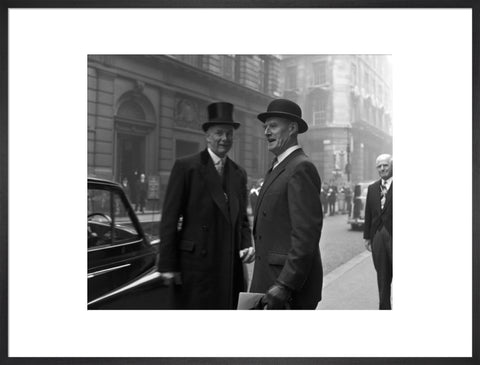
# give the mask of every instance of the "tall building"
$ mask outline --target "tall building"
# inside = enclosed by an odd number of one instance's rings
[[[340,186],[348,182],[352,183],[371,180],[378,178],[375,167],[375,158],[382,153],[392,153],[392,117],[391,108],[392,82],[390,56],[382,55],[282,55],[280,87],[284,97],[296,101],[302,108],[304,118],[309,125],[309,131],[300,137],[300,142],[315,164],[324,182]]]
[[[146,174],[149,184],[149,205],[157,208],[161,205],[171,169],[176,158],[195,153],[205,148],[205,137],[200,125],[207,120],[207,104],[217,101],[226,101],[234,104],[234,119],[242,124],[235,134],[234,145],[229,156],[245,168],[251,181],[263,176],[267,168],[269,158],[264,139],[262,126],[256,117],[279,92],[278,85],[280,66],[279,57],[267,55],[90,55],[88,58],[88,169],[89,175],[121,181],[125,176],[133,182],[135,171]]]

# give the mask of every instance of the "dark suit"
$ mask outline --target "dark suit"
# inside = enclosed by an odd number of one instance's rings
[[[183,283],[177,290],[176,297],[177,307],[183,309],[236,309],[239,292],[245,290],[242,265],[239,256],[239,250],[251,246],[251,235],[246,208],[247,201],[246,174],[244,170],[228,158],[225,164],[223,181],[217,172],[207,149],[200,153],[183,159],[177,160],[172,170],[167,189],[163,208],[160,235],[160,271],[180,271]],[[183,217],[181,228],[177,230],[178,222]]]
[[[290,288],[292,292],[291,309],[315,309],[321,299],[323,272],[319,247],[319,243],[323,221],[322,205],[320,199],[321,180],[315,167],[302,150],[298,149],[293,152],[265,177],[265,181],[260,192],[255,211],[254,226],[254,233],[256,249],[256,258],[250,292],[264,293],[276,282]]]
[[[386,195],[385,203],[383,209],[381,207],[381,180],[379,180],[368,187],[366,202],[364,233],[364,238],[372,241],[372,256],[375,268],[377,272],[377,282],[379,290],[380,309],[391,309],[390,297],[391,293],[392,271],[392,239],[393,235],[392,224],[392,205],[393,181]]]

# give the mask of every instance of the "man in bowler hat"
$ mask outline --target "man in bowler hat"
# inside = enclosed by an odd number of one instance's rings
[[[239,292],[246,290],[244,279],[242,262],[247,263],[252,262],[254,257],[247,211],[247,176],[245,170],[228,158],[227,154],[232,147],[234,130],[239,127],[240,123],[233,121],[233,105],[226,102],[216,102],[208,106],[208,121],[202,124],[202,128],[205,133],[207,148],[197,154],[177,160],[173,167],[168,184],[164,201],[160,232],[161,239],[159,268],[163,276],[181,284],[176,286],[174,302],[177,309],[236,309]]]
[[[380,178],[368,187],[365,211],[364,236],[366,248],[372,252],[372,256],[377,275],[377,282],[379,293],[379,309],[383,310],[387,310],[391,309],[392,256],[392,209],[393,205],[392,200],[393,180],[393,161],[391,155],[387,154],[382,154],[376,158],[376,165]]]
[[[321,299],[323,272],[319,244],[323,221],[323,215],[320,197],[321,181],[316,168],[298,144],[297,135],[306,132],[308,128],[307,123],[302,118],[301,108],[294,102],[284,99],[275,99],[268,105],[267,112],[259,114],[258,118],[264,123],[265,133],[269,151],[275,156],[272,166],[266,175],[257,203],[253,231],[256,249],[254,270],[250,292],[264,293],[262,301],[266,309],[315,309]]]

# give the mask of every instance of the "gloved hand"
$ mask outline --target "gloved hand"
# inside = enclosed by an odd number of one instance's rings
[[[287,309],[289,306],[289,302],[291,298],[291,290],[288,288],[280,284],[274,284],[266,293],[262,299],[263,304],[266,305],[266,309],[270,310],[271,309]]]

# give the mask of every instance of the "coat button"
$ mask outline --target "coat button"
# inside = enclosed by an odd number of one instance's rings
[[[200,253],[201,255],[202,256],[206,256],[207,252],[205,249],[202,249]]]
[[[204,225],[202,227],[203,232],[204,231],[208,231],[208,226]]]
[[[261,234],[260,236],[259,234],[258,239],[261,240],[262,238]]]
[[[263,216],[265,217],[267,215],[266,211],[263,211]]]

